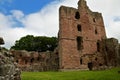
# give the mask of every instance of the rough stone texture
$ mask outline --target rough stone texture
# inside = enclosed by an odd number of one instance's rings
[[[78,9],[73,8],[69,7],[61,6],[59,10],[59,14],[60,20],[58,38],[59,36],[59,44],[57,50],[56,48],[54,52],[40,52],[42,53],[36,52],[28,52],[24,50],[14,51],[16,50],[11,50],[11,52],[14,57],[14,61],[18,63],[18,67],[23,71],[42,71],[61,70],[83,70],[81,69],[88,70],[98,70],[107,69],[105,68],[120,66],[120,45],[117,40],[113,38],[107,39],[104,26],[103,19],[101,13],[96,12],[92,12],[88,7],[85,0],[79,0],[78,5]]]
[[[59,10],[59,34],[58,32],[59,40],[59,48],[58,50],[59,54],[59,58],[60,70],[64,70],[83,69],[91,69],[89,70],[96,69],[94,70],[104,69],[110,66],[115,66],[119,64],[120,62],[120,48],[119,44],[116,39],[107,39],[105,31],[104,23],[103,21],[102,14],[97,12],[92,12],[88,7],[85,0],[79,0],[78,5],[78,9],[77,9],[70,7],[61,6]]]
[[[60,69],[76,69],[87,68],[87,64],[91,61],[88,55],[94,55],[97,51],[97,45],[98,41],[101,41],[102,39],[106,39],[106,35],[104,26],[103,19],[101,13],[96,12],[92,12],[87,6],[85,0],[80,0],[78,3],[78,9],[76,9],[69,7],[61,6],[59,12],[60,22],[59,39],[59,45],[60,63]],[[82,59],[83,57],[83,64],[80,63],[80,59]],[[85,67],[80,67],[83,66]]]
[[[59,63],[58,52],[56,52],[56,50],[53,52],[39,52],[41,53],[37,52],[32,51],[34,52],[28,52],[24,50],[11,50],[11,54],[12,53],[14,57],[14,61],[18,63],[18,67],[23,71],[54,71],[58,70],[59,66]]]
[[[20,69],[19,70],[17,66],[14,62],[14,58],[13,58],[11,53],[3,49],[1,49],[0,52],[0,80],[21,80],[20,75],[21,74]],[[3,43],[3,39],[0,39],[0,44],[2,40],[2,45]]]
[[[120,67],[120,43],[119,45],[119,55],[118,53],[119,57],[118,58],[118,63]]]
[[[102,52],[100,53],[104,53],[106,62],[107,67],[108,66],[115,66],[113,67],[118,66],[120,65],[120,51],[119,53],[120,48],[120,44],[119,44],[117,39],[113,38],[111,38],[103,40],[101,46],[102,44]]]

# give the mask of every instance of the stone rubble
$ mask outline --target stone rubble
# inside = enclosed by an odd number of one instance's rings
[[[0,80],[21,80],[20,73],[21,75],[21,72],[19,68],[18,69],[16,62],[15,64],[14,59],[11,53],[8,51],[4,49],[3,50],[0,46]],[[0,36],[0,45],[3,45],[4,43],[3,37],[2,39]]]

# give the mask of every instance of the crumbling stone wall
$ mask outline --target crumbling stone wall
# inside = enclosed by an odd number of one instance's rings
[[[104,69],[110,66],[115,66],[119,65],[120,61],[120,47],[118,41],[115,39],[107,39],[104,24],[102,14],[97,12],[92,12],[87,5],[85,0],[79,0],[78,5],[78,9],[73,8],[71,7],[61,6],[59,10],[59,35],[58,33],[59,41],[59,48],[58,50],[59,54],[59,58],[60,70],[64,70],[83,69],[91,69],[89,70],[96,69],[94,70]]]
[[[119,52],[118,56],[119,54],[118,59],[118,63],[120,67],[120,43],[119,45]]]
[[[53,52],[36,52],[34,51],[30,52],[23,50],[11,50],[11,52],[13,55],[15,59],[14,61],[18,63],[19,68],[23,71],[57,71],[59,67],[59,59],[57,50],[56,50]]]
[[[119,53],[120,55],[119,49],[120,51],[120,45],[119,47],[120,44],[119,44],[117,39],[113,38],[109,38],[104,40],[103,40],[101,44],[102,46],[102,52],[100,53],[104,53],[105,58],[106,62],[106,65],[109,66],[114,66],[115,67],[120,65],[120,57]]]
[[[20,75],[21,74],[20,70],[14,62],[14,59],[11,53],[10,52],[5,50],[1,48],[0,51],[0,80],[21,80]],[[0,45],[5,43],[4,42],[4,41],[1,37],[0,39]]]
[[[96,70],[107,69],[105,68],[120,66],[120,45],[117,40],[113,38],[107,39],[105,31],[104,24],[102,16],[102,14],[97,12],[92,12],[88,7],[85,0],[79,0],[78,5],[78,9],[77,9],[70,7],[61,6],[59,10],[59,14],[60,20],[58,38],[59,36],[59,41],[58,48],[53,52],[28,52],[24,50],[11,50],[11,52],[14,58],[14,60],[17,64],[18,67],[23,71],[42,71],[61,70],[77,70],[81,69],[88,70]],[[1,44],[3,44],[4,43],[2,39],[0,39]],[[15,68],[13,69],[14,66],[9,69],[15,71]],[[19,75],[20,74],[16,75],[19,79]],[[7,76],[3,75],[4,78],[7,78],[5,77]],[[0,70],[2,70],[1,67]],[[4,73],[1,71],[0,71],[0,72]]]

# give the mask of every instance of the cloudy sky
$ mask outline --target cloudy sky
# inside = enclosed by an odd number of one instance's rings
[[[19,40],[21,36],[22,37],[28,35],[28,34],[38,36],[57,36],[58,29],[59,25],[58,25],[59,23],[58,10],[61,5],[63,5],[77,8],[77,4],[78,0],[0,0],[0,37],[3,37],[5,41],[5,47],[8,48],[14,44],[16,40]],[[102,13],[104,20],[105,27],[106,29],[107,37],[114,37],[120,40],[120,4],[120,0],[86,0],[89,7],[92,11],[97,11]]]

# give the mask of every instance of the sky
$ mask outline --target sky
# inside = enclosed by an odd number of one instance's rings
[[[77,4],[78,0],[0,0],[0,37],[3,37],[5,42],[5,43],[4,47],[8,48],[8,49],[15,44],[15,41],[20,39],[22,37],[27,35],[42,36],[57,36],[59,28],[59,13],[58,15],[59,7],[62,5],[76,8],[78,7]],[[118,39],[120,43],[120,6],[120,4],[119,6],[120,0],[86,0],[88,5],[91,10],[97,12],[95,11],[102,13],[104,21],[107,37],[109,38],[113,37]]]

